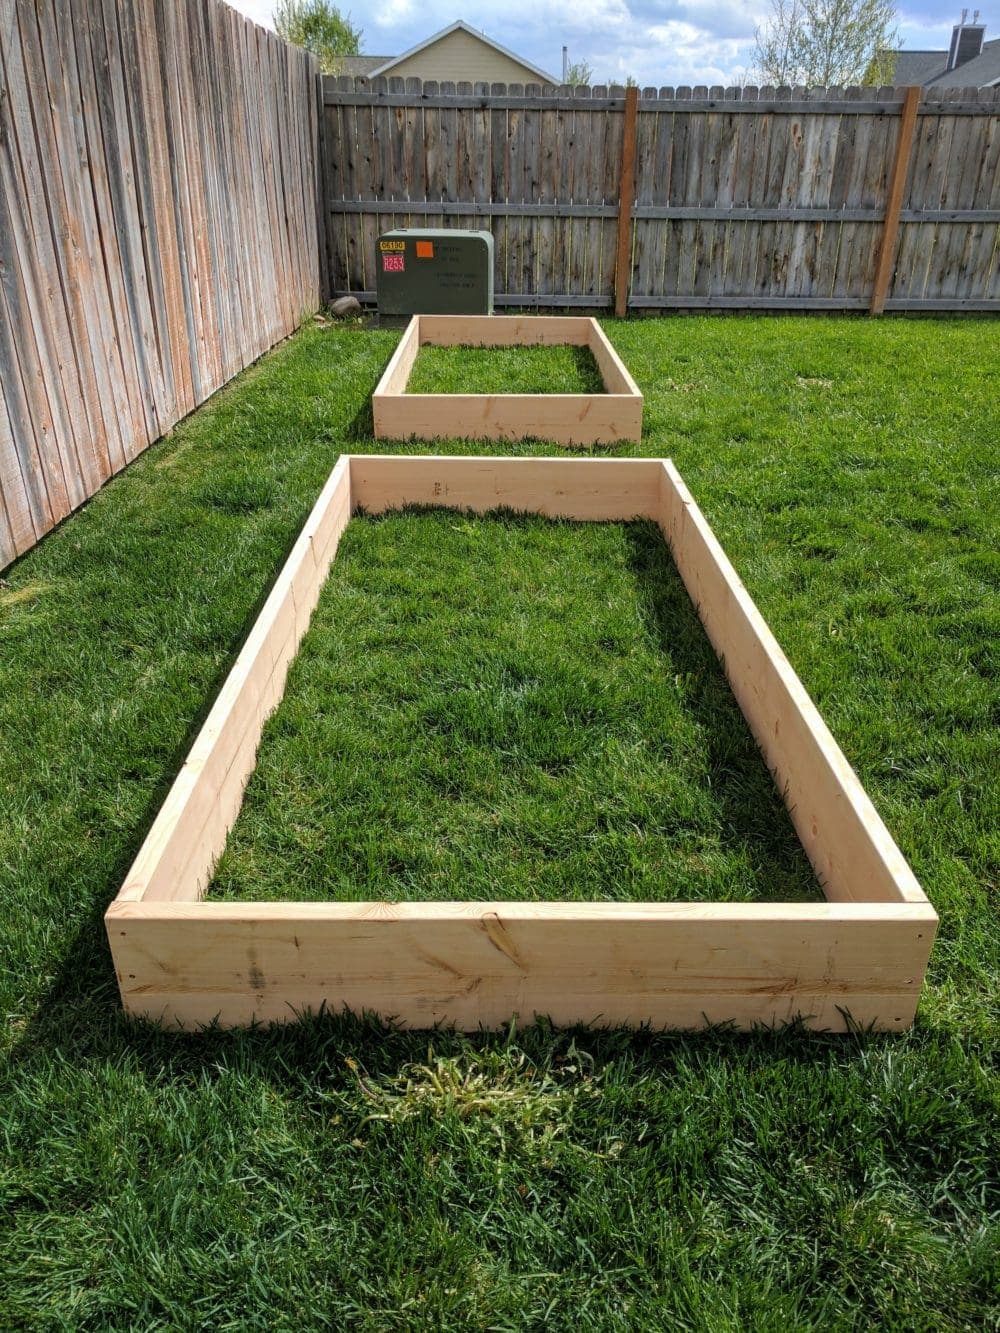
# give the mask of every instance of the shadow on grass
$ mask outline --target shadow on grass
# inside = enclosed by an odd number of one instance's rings
[[[773,1028],[762,1025],[744,1033],[727,1024],[709,1025],[694,1033],[639,1028],[557,1027],[541,1015],[526,1023],[519,1018],[501,1031],[460,1032],[446,1027],[410,1031],[375,1015],[328,1010],[291,1014],[289,1023],[226,1031],[210,1023],[198,1032],[183,1032],[154,1022],[131,1020],[121,1009],[103,923],[103,906],[95,904],[47,993],[10,1052],[11,1077],[70,1063],[78,1070],[126,1066],[154,1082],[205,1075],[213,1081],[228,1070],[250,1071],[284,1094],[307,1095],[310,1084],[356,1088],[356,1068],[380,1077],[395,1077],[407,1065],[427,1062],[431,1049],[437,1057],[474,1062],[495,1052],[516,1049],[541,1071],[582,1056],[591,1073],[621,1061],[665,1077],[678,1066],[711,1065],[722,1059],[734,1069],[754,1070],[775,1063],[821,1068],[852,1063],[863,1050],[899,1042],[899,1036],[855,1029],[846,1035],[809,1032],[800,1018]]]
[[[768,901],[822,900],[822,894],[783,803],[658,528],[651,523],[626,524],[632,564],[642,614],[659,641],[665,672],[672,672],[706,743],[709,778],[723,833],[765,874],[774,878],[774,888],[763,895]],[[801,885],[808,884],[812,891],[804,896]]]

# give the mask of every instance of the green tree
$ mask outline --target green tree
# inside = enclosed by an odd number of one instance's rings
[[[591,84],[593,77],[593,70],[588,61],[584,60],[569,64],[564,82],[566,85],[577,86],[585,86]]]
[[[891,49],[899,44],[894,0],[771,0],[771,15],[756,31],[755,69],[763,85],[823,87],[878,82],[891,77],[895,57]]]
[[[349,14],[345,16],[330,0],[278,0],[272,17],[276,31],[288,42],[303,47],[317,57],[324,73],[330,74],[339,72],[341,56],[359,54],[362,31],[351,24]]]

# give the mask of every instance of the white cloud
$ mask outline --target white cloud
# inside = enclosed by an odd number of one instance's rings
[[[410,20],[415,8],[414,0],[384,0],[384,3],[378,5],[370,20],[366,18],[365,23],[371,21],[378,27],[385,29],[397,28],[401,24]],[[429,28],[425,36],[429,36],[448,24],[440,23]],[[407,49],[416,42],[407,42],[400,50]],[[352,14],[352,20],[357,24],[358,18]]]
[[[559,74],[562,44],[567,44],[571,61],[589,61],[596,81],[635,79],[642,85],[727,85],[738,81],[752,62],[755,29],[769,12],[770,0],[629,0],[536,0],[530,5],[512,5],[509,0],[484,0],[474,6],[457,7],[453,0],[378,0],[342,0],[341,8],[365,34],[361,50],[398,55],[461,17],[540,68]],[[944,48],[950,36],[951,22],[941,22],[939,0],[909,0],[900,15],[900,30],[906,48]],[[236,8],[269,27],[274,0],[229,0]]]
[[[272,14],[274,7],[274,0],[227,0],[231,7],[236,9],[259,24],[272,30],[274,26],[272,19]]]

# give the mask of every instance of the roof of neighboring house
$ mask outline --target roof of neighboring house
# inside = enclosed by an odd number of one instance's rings
[[[897,86],[917,85],[941,87],[987,87],[1000,83],[1000,39],[984,42],[980,55],[960,65],[951,71],[947,71],[948,51],[900,50],[894,53],[896,58],[893,79]]]
[[[984,43],[980,55],[933,80],[934,86],[969,87],[982,87],[996,85],[1000,80],[1000,38]]]
[[[552,76],[463,21],[459,20],[434,34],[398,56],[385,58],[382,64],[367,73],[372,77],[390,74],[394,66],[431,46],[438,41],[453,32],[461,30],[519,64],[536,75],[539,82],[553,84],[557,82]]]
[[[895,52],[895,62],[893,76],[893,81],[899,86],[922,85],[945,70],[948,54],[946,50],[903,50]]]
[[[370,76],[375,69],[393,60],[393,57],[382,55],[356,55],[340,57],[337,72],[346,76],[365,77]]]

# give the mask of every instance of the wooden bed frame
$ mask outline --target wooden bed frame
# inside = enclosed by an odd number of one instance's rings
[[[124,1006],[129,1013],[185,1028],[281,1021],[322,1008],[370,1011],[418,1028],[443,1023],[471,1029],[548,1015],[555,1023],[639,1024],[688,1029],[725,1021],[742,1028],[802,1018],[810,1027],[842,1031],[856,1025],[899,1031],[913,1019],[937,921],[931,905],[671,463],[665,460],[541,458],[342,456],[333,470],[105,919]],[[821,903],[768,904],[505,902],[256,903],[201,900],[241,805],[265,720],[282,698],[286,675],[353,510],[377,513],[410,504],[443,506],[483,513],[502,507],[583,521],[646,518],[657,522],[784,800],[827,899]]]
[[[643,396],[595,318],[584,317],[449,316],[415,315],[408,325],[372,397],[375,438],[407,440],[475,439],[505,441],[535,438],[562,445],[582,447],[641,440]],[[408,394],[405,388],[421,345],[498,347],[559,344],[589,347],[602,377],[606,392],[595,394]]]

